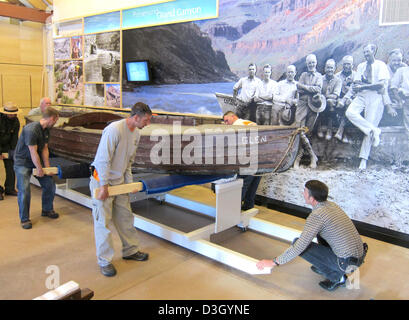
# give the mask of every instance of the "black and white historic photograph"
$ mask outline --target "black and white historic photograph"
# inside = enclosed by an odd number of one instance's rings
[[[66,60],[71,58],[70,43],[70,38],[59,38],[61,39],[56,39],[53,41],[54,47],[54,59],[57,60]]]
[[[407,65],[409,57],[409,28],[400,25],[384,27],[379,26],[379,2],[372,0],[348,1],[255,1],[248,3],[220,0],[219,4],[220,16],[216,19],[123,31],[123,60],[128,61],[146,59],[150,60],[154,85],[134,86],[123,76],[122,106],[128,108],[136,97],[159,110],[221,115],[230,110],[237,112],[239,118],[248,119],[260,125],[270,124],[291,125],[308,128],[308,132],[300,134],[300,146],[292,167],[283,174],[264,175],[257,192],[260,196],[303,206],[302,194],[298,195],[298,183],[284,183],[283,179],[295,179],[319,176],[332,185],[332,196],[342,200],[346,211],[354,219],[404,233],[409,233],[409,188],[407,176],[409,168],[408,93],[405,83],[408,76]],[[390,185],[399,186],[400,192],[394,192]],[[332,179],[335,173],[340,174],[335,183]]]
[[[57,103],[66,104],[75,104],[84,105],[84,89],[83,72],[82,61],[74,60],[70,60],[68,61],[60,62],[56,62],[54,68],[55,83],[55,87],[56,99]]]
[[[102,84],[92,84],[88,83],[83,87],[85,87],[85,91],[84,104],[88,106],[104,106],[105,102],[104,91],[104,85]]]
[[[84,60],[85,82],[119,82],[120,66],[120,36],[119,32],[110,32],[108,33],[102,33],[84,36],[85,41],[84,50]]]

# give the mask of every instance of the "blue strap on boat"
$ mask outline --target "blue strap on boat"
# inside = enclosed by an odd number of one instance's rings
[[[80,164],[68,165],[57,165],[58,171],[58,176],[60,179],[64,179],[85,178],[90,177],[91,173],[89,164],[85,163],[78,163]]]
[[[145,179],[140,180],[143,185],[143,189],[140,191],[149,194],[161,193],[166,192],[189,185],[202,184],[209,183],[221,179],[225,179],[234,177],[234,175],[171,175],[167,176],[163,176],[144,180]]]

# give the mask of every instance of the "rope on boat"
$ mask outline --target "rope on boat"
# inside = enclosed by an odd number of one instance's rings
[[[289,152],[292,148],[294,144],[296,136],[299,134],[303,133],[302,132],[306,133],[309,131],[308,127],[300,127],[302,128],[298,128],[291,133],[290,137],[290,142],[287,149],[282,158],[278,164],[272,172],[255,175],[256,176],[262,176],[273,173],[277,172],[277,171],[281,166],[283,162],[287,156]]]

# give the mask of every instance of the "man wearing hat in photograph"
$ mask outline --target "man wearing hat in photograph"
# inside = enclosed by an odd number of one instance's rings
[[[301,127],[307,127],[311,134],[318,116],[325,108],[324,101],[326,101],[321,93],[323,85],[322,75],[316,71],[317,59],[314,54],[309,54],[306,58],[307,71],[301,74],[297,86],[299,97],[298,105],[296,110],[295,119],[296,124]],[[294,168],[298,168],[300,161],[304,154],[308,154],[310,157],[310,168],[316,168],[318,159],[314,152],[306,135],[302,132],[301,139],[302,144],[294,164]]]
[[[0,159],[3,159],[6,175],[4,190],[0,185],[0,200],[3,200],[3,193],[7,194],[5,195],[17,196],[17,192],[15,189],[15,173],[13,167],[14,164],[12,155],[17,144],[18,136],[20,125],[17,115],[19,114],[19,110],[17,106],[10,102],[0,109]]]

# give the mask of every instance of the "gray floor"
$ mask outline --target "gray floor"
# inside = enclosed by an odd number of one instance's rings
[[[0,299],[31,299],[47,292],[47,287],[53,279],[59,279],[60,284],[72,280],[94,291],[96,299],[264,299],[409,299],[409,250],[404,248],[364,237],[370,248],[366,262],[360,269],[350,288],[341,288],[331,293],[325,291],[318,286],[321,277],[310,271],[308,263],[298,257],[288,264],[274,269],[271,274],[251,276],[139,230],[140,249],[150,253],[150,258],[146,263],[121,260],[121,245],[117,233],[113,234],[116,252],[114,263],[119,273],[111,279],[100,274],[96,261],[92,219],[90,209],[57,196],[55,200],[55,210],[60,213],[60,218],[56,220],[41,217],[41,192],[38,187],[32,186],[31,218],[33,222],[33,230],[23,230],[19,224],[16,197],[8,197],[0,203],[0,257]],[[258,259],[274,257],[284,251],[290,244],[250,231],[242,232],[235,227],[214,238],[215,242]],[[261,207],[257,217],[302,230],[304,220]],[[192,186],[174,190],[175,194],[209,204],[215,203],[214,196],[208,188],[200,186]],[[174,220],[174,216],[179,214],[176,209],[151,203],[139,203],[134,209],[165,219]],[[212,222],[202,218],[195,222],[188,218],[187,223],[191,227]],[[181,229],[185,223],[174,221]]]

